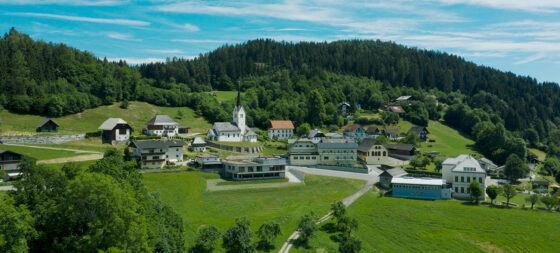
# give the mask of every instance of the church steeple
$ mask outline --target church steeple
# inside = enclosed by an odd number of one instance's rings
[[[241,107],[242,106],[241,102],[240,87],[239,82],[237,86],[238,91],[237,100],[237,107]]]

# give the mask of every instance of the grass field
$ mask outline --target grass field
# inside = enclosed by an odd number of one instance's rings
[[[197,229],[204,225],[212,224],[217,226],[222,233],[234,223],[235,218],[246,217],[251,221],[251,230],[255,232],[262,223],[270,221],[275,221],[281,224],[283,235],[276,239],[276,251],[280,248],[282,244],[296,228],[299,217],[313,209],[317,214],[323,215],[328,212],[331,203],[336,200],[340,200],[356,192],[364,185],[364,181],[307,175],[305,184],[284,188],[276,188],[210,192],[205,190],[207,178],[219,178],[217,174],[213,174],[198,172],[185,172],[181,173],[163,173],[143,174],[144,182],[151,191],[159,192],[163,201],[172,206],[185,220],[187,244],[192,245]],[[219,246],[217,252],[224,252]]]
[[[538,159],[542,161],[544,161],[546,157],[546,153],[540,150],[532,148],[527,149],[537,155]]]
[[[58,158],[69,157],[87,154],[88,153],[78,153],[70,151],[53,150],[36,148],[25,147],[6,145],[0,145],[0,150],[9,150],[18,153],[31,157],[35,158],[38,160],[45,160]],[[32,143],[28,145],[33,145]]]
[[[362,252],[556,252],[560,245],[557,235],[560,224],[560,220],[557,213],[514,209],[505,209],[466,205],[459,201],[430,201],[403,199],[387,197],[379,199],[376,193],[370,192],[358,199],[348,210],[349,216],[358,219],[359,229],[355,234],[362,242]],[[329,238],[333,233],[322,232],[319,236],[320,241],[313,240],[314,248],[321,248],[328,252],[336,252],[338,245]]]
[[[84,112],[65,116],[53,119],[60,125],[59,133],[63,134],[74,133],[83,133],[97,130],[97,129],[106,119],[111,117],[122,118],[130,124],[138,134],[141,130],[150,119],[157,114],[165,114],[170,116],[182,126],[190,126],[192,132],[203,132],[212,126],[207,121],[200,117],[196,117],[192,109],[185,107],[165,107],[157,106],[142,102],[133,101],[129,103],[129,107],[126,110],[119,107],[120,103],[116,103],[112,105],[99,107],[92,109],[85,110]],[[31,133],[35,134],[35,127],[48,117],[41,116],[14,114],[2,109],[0,113],[3,123],[1,126],[2,132],[0,135],[9,135],[12,133],[17,134],[23,132]],[[184,113],[182,119],[174,119],[180,109]]]
[[[217,100],[220,102],[228,102],[235,101],[237,96],[237,91],[213,91],[216,95]]]
[[[422,143],[420,147],[421,151],[438,151],[443,155],[447,157],[454,157],[461,154],[472,154],[477,153],[472,148],[474,141],[465,137],[460,133],[456,130],[441,123],[436,121],[430,121],[428,127],[429,134],[427,138],[435,140],[435,142],[430,142]],[[430,144],[433,147],[429,147]]]
[[[286,178],[283,179],[271,179],[259,180],[239,181],[228,181],[224,180],[217,183],[216,185],[220,186],[221,185],[238,185],[257,184],[276,183],[282,183],[290,181]]]
[[[60,148],[73,149],[77,149],[81,150],[90,151],[104,152],[108,149],[115,148],[122,150],[127,146],[125,145],[111,145],[107,143],[103,144],[100,138],[88,138],[88,139],[73,141],[60,144],[29,144],[36,146],[43,146]]]

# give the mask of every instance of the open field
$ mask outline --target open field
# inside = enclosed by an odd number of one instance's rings
[[[362,242],[362,252],[369,252],[544,252],[555,252],[560,246],[560,240],[557,240],[557,233],[560,222],[558,214],[539,211],[512,209],[491,208],[487,206],[477,206],[465,205],[458,201],[429,201],[393,198],[389,197],[378,198],[378,194],[371,192],[358,199],[348,210],[349,216],[358,219],[359,229],[355,234]],[[313,248],[321,248],[328,252],[336,252],[338,245],[329,238],[335,233],[327,233],[323,231],[319,235],[317,239],[312,241]]]
[[[236,100],[237,95],[237,91],[213,91],[216,95],[217,100],[220,102],[231,102]]]
[[[283,233],[276,241],[276,251],[296,228],[299,218],[304,214],[312,210],[322,215],[328,212],[331,203],[344,198],[358,191],[363,185],[364,181],[307,175],[305,184],[283,188],[272,188],[210,192],[205,190],[206,184],[206,179],[216,179],[220,177],[216,174],[197,172],[184,172],[180,173],[152,173],[143,175],[145,183],[150,191],[160,192],[162,200],[172,206],[185,220],[187,244],[192,245],[198,228],[204,225],[214,224],[222,233],[233,224],[236,217],[247,217],[251,222],[251,230],[255,232],[262,223],[270,221],[278,222],[281,226]],[[224,252],[219,246],[217,252]]]
[[[200,117],[195,116],[194,111],[186,107],[166,107],[156,106],[143,102],[131,101],[127,109],[122,109],[119,107],[120,103],[116,103],[112,105],[99,107],[85,110],[84,112],[65,116],[53,119],[60,125],[59,132],[61,134],[82,133],[94,131],[109,117],[113,117],[122,118],[134,127],[136,133],[140,132],[145,125],[151,118],[157,114],[166,114],[173,118],[182,126],[189,126],[193,132],[203,132],[212,126],[207,121]],[[10,132],[30,132],[35,134],[35,127],[48,117],[33,115],[24,115],[11,113],[3,109],[0,113],[3,123],[1,126],[2,132],[0,135]],[[184,115],[181,120],[174,118],[180,109]]]
[[[438,151],[443,155],[447,157],[454,157],[461,154],[475,154],[476,152],[472,148],[474,141],[465,137],[460,133],[456,130],[441,123],[436,121],[430,121],[428,127],[429,134],[427,138],[435,140],[435,142],[428,142],[422,143],[419,148],[423,151]],[[429,147],[430,144],[433,147]]]
[[[542,161],[544,161],[546,157],[546,153],[540,150],[533,148],[529,148],[527,149],[537,155],[538,159]]]
[[[46,160],[58,158],[69,157],[84,155],[88,155],[88,153],[79,153],[71,151],[56,150],[36,148],[16,146],[6,145],[0,145],[0,149],[5,150],[9,150],[18,153],[31,157],[35,158],[38,160]],[[28,145],[33,145],[32,143]]]
[[[88,138],[88,139],[73,141],[60,144],[30,144],[28,145],[41,146],[71,149],[77,149],[87,151],[91,151],[104,152],[109,149],[114,148],[122,150],[127,146],[125,145],[111,145],[106,143],[104,144],[101,143],[101,138]]]

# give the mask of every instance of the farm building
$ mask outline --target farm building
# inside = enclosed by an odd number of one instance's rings
[[[23,155],[12,151],[6,150],[0,150],[0,169],[8,174],[9,177],[12,178],[16,177],[20,175],[19,168],[19,166],[23,158]]]
[[[206,144],[207,144],[203,139],[199,137],[195,137],[191,143],[191,147],[193,151],[198,152],[205,152],[206,150]]]
[[[134,131],[133,129],[127,122],[120,118],[110,118],[103,122],[98,129],[103,131],[102,134],[102,143],[109,143],[113,145],[127,144],[130,138],[131,132]]]
[[[146,135],[154,135],[164,137],[173,137],[179,133],[178,123],[176,122],[167,115],[155,115],[151,120],[146,123]]]
[[[47,119],[37,126],[36,131],[39,132],[58,132],[58,129],[59,125],[51,119]]]
[[[406,160],[410,159],[415,155],[419,153],[419,151],[414,145],[410,144],[383,144],[383,145],[387,150],[390,156],[398,159],[402,159]]]
[[[400,167],[396,167],[398,168],[392,168],[387,170],[383,172],[379,175],[380,180],[380,184],[382,187],[389,188],[391,183],[391,179],[398,177],[403,177],[407,175],[407,172],[403,169]]]

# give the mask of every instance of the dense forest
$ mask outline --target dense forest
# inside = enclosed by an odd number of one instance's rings
[[[55,116],[79,112],[85,109],[124,100],[138,100],[165,106],[188,106],[210,121],[230,121],[233,103],[220,103],[208,92],[214,90],[234,90],[239,83],[244,93],[244,103],[248,110],[248,124],[265,128],[269,119],[291,119],[298,125],[306,122],[317,127],[342,126],[346,120],[338,115],[336,104],[346,100],[354,107],[375,111],[402,95],[412,95],[416,102],[404,105],[406,112],[404,118],[418,125],[426,125],[429,119],[438,120],[443,115],[446,123],[459,129],[476,140],[483,127],[504,129],[505,138],[525,141],[528,145],[555,153],[559,150],[554,140],[560,124],[560,87],[555,83],[539,83],[533,78],[520,76],[473,64],[453,55],[407,47],[390,42],[356,40],[318,43],[309,42],[289,43],[261,39],[235,45],[226,45],[191,60],[172,58],[163,63],[154,63],[131,67],[124,62],[111,62],[63,45],[36,41],[13,29],[0,40],[0,104],[11,111],[21,113],[45,114]],[[503,153],[491,147],[480,147],[486,154]],[[440,103],[438,107],[425,95],[436,95]],[[448,105],[445,111],[441,104]]]

